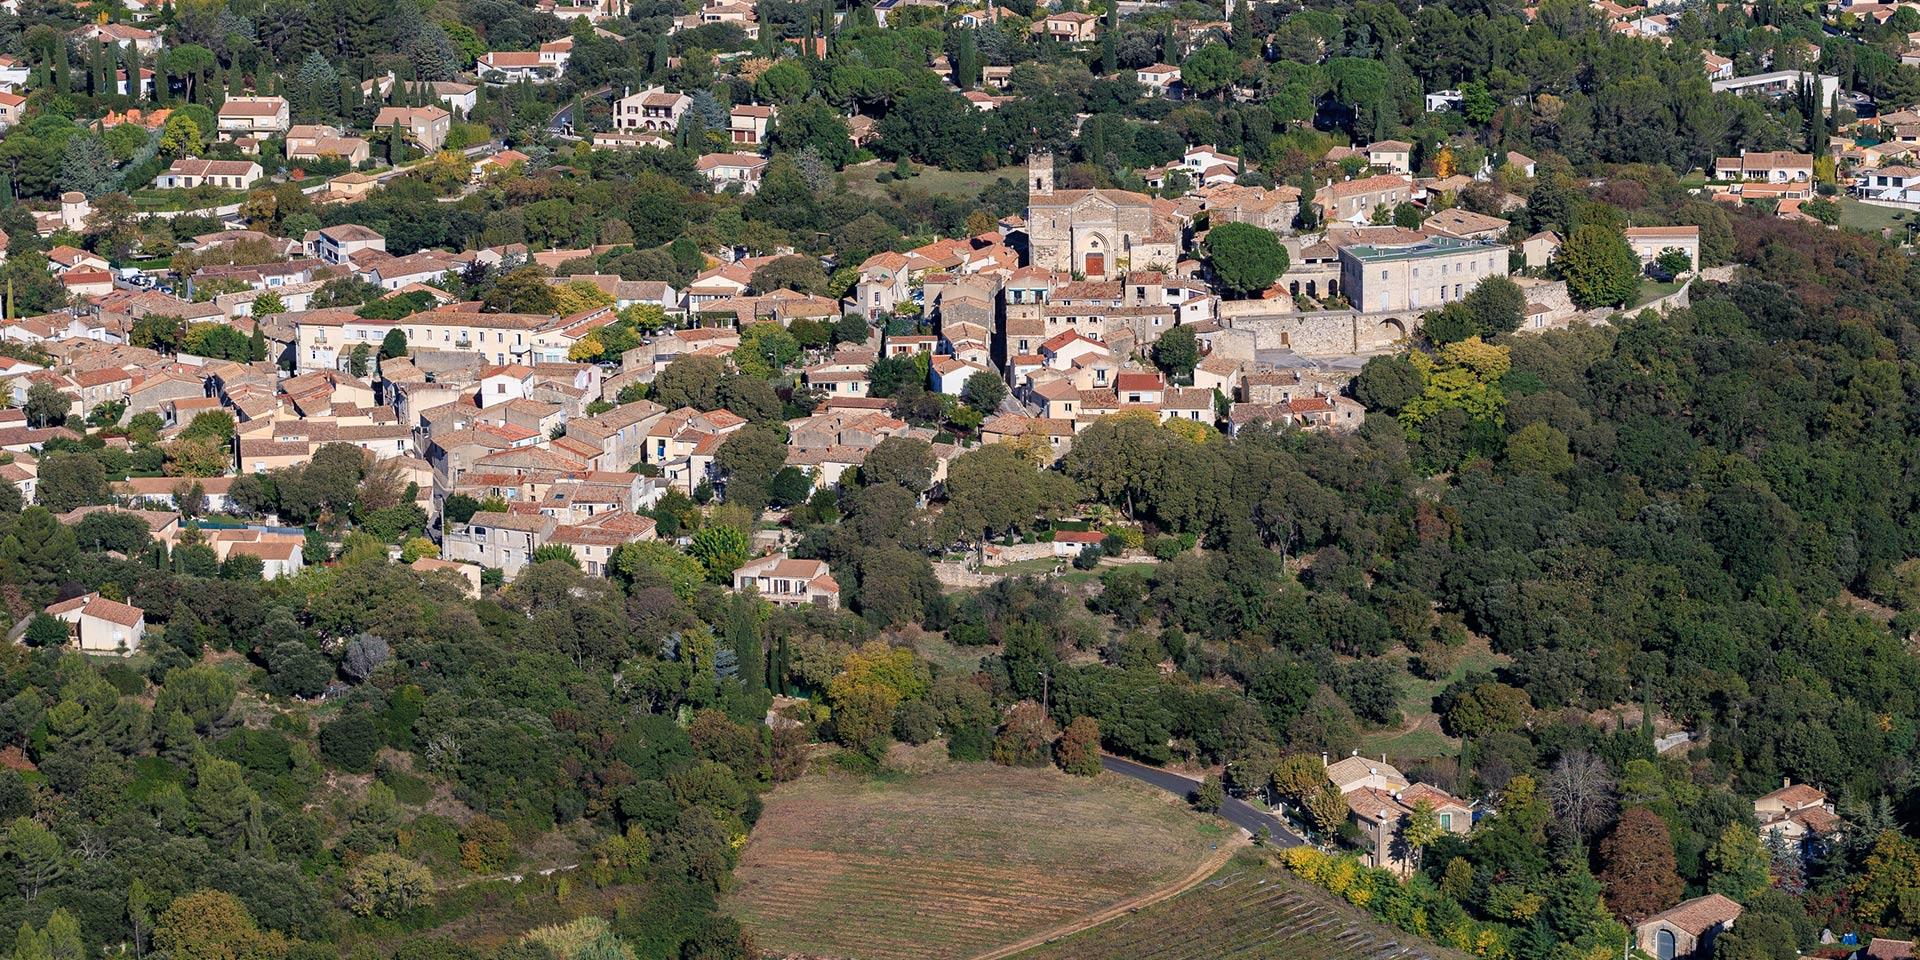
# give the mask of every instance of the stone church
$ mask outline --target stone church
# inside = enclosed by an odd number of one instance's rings
[[[1170,271],[1178,262],[1183,230],[1182,221],[1172,202],[1129,191],[1110,189],[1055,190],[1054,183],[1054,160],[1051,153],[1035,153],[1028,159],[1028,224],[1029,264],[1042,269],[1073,272],[1089,278],[1117,277],[1132,269]]]

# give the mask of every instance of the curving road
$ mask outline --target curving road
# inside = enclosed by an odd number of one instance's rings
[[[1263,827],[1270,832],[1270,845],[1282,849],[1304,845],[1305,841],[1296,835],[1282,819],[1259,809],[1240,799],[1227,796],[1219,812],[1221,816],[1252,835],[1257,835]],[[1137,780],[1186,798],[1199,786],[1198,781],[1170,771],[1103,754],[1100,760],[1106,771]]]

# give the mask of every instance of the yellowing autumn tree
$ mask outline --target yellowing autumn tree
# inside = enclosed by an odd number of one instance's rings
[[[1422,375],[1423,393],[1407,403],[1399,416],[1403,423],[1415,428],[1444,409],[1459,409],[1472,419],[1501,423],[1506,399],[1497,382],[1511,369],[1510,350],[1504,346],[1488,344],[1476,336],[1442,347],[1437,356],[1416,352],[1408,359]]]
[[[598,359],[604,352],[604,348],[597,331],[584,337],[569,348],[567,356],[570,361],[579,362],[588,362]]]
[[[924,697],[931,684],[931,676],[925,665],[917,662],[910,650],[893,648],[880,641],[872,641],[846,656],[841,672],[829,682],[827,691],[836,739],[843,744],[876,755],[885,748],[895,709],[903,702]]]
[[[557,286],[554,290],[556,312],[564,316],[573,314],[614,303],[614,299],[591,281],[575,280]]]

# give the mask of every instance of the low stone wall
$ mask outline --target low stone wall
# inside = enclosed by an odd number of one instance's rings
[[[1233,330],[1252,332],[1259,350],[1287,349],[1303,356],[1341,356],[1388,351],[1406,341],[1419,328],[1419,314],[1411,312],[1372,313],[1347,310],[1333,311],[1247,313],[1223,318],[1223,324]]]
[[[937,562],[932,565],[936,580],[944,587],[951,589],[976,589],[988,587],[1004,578],[1004,574],[981,573],[971,570],[966,564],[957,562]]]
[[[1693,278],[1689,278],[1678,290],[1673,293],[1635,309],[1634,313],[1646,310],[1651,310],[1659,314],[1664,315],[1674,310],[1690,306],[1690,289]]]
[[[988,546],[982,566],[998,566],[1054,556],[1054,546],[1050,541],[1040,543],[1028,543]]]

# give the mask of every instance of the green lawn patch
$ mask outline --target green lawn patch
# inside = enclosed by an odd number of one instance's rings
[[[951,642],[941,635],[933,634],[922,634],[914,640],[912,645],[917,656],[933,665],[944,673],[969,675],[979,670],[981,658],[995,651],[998,647],[988,646],[963,646]]]
[[[143,213],[176,211],[207,210],[241,201],[247,196],[244,191],[196,189],[154,189],[150,188],[131,192],[130,196],[137,210]]]
[[[1846,196],[1837,199],[1840,210],[1840,227],[1877,234],[1888,226],[1904,231],[1904,225],[1914,218],[1914,211],[1871,205]]]
[[[1446,687],[1474,672],[1490,672],[1505,662],[1504,658],[1492,652],[1484,641],[1476,638],[1467,645],[1453,667],[1445,676],[1431,680],[1420,679],[1407,670],[1403,659],[1399,679],[1401,694],[1398,705],[1404,719],[1402,725],[1376,731],[1362,738],[1361,749],[1368,754],[1386,753],[1397,759],[1407,760],[1455,756],[1459,750],[1459,743],[1445,735],[1433,710],[1433,701]]]
[[[879,176],[894,172],[893,164],[881,162],[848,168],[844,173],[849,190],[871,197],[880,198],[889,197],[893,188],[936,196],[949,196],[971,199],[998,180],[1020,181],[1017,173],[1011,174],[1007,170],[984,171],[947,171],[936,167],[915,165],[916,174],[907,179],[879,182]]]
[[[1684,284],[1680,281],[1658,281],[1647,279],[1641,282],[1639,295],[1632,307],[1636,309],[1677,292]]]

